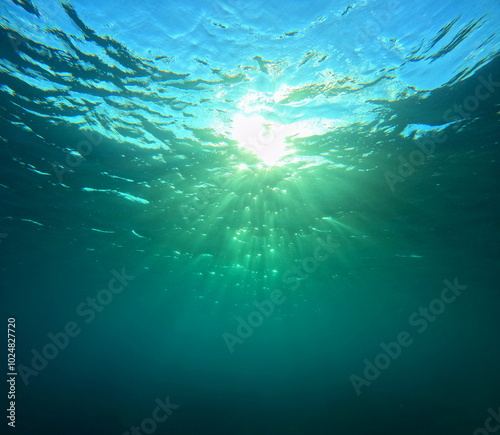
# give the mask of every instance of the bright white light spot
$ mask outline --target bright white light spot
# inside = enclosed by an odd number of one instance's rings
[[[289,135],[286,126],[277,122],[269,121],[258,115],[246,116],[239,114],[233,118],[232,135],[233,139],[237,141],[240,146],[252,152],[264,163],[269,166],[276,165],[281,158],[293,151],[288,150],[285,141],[285,137]]]

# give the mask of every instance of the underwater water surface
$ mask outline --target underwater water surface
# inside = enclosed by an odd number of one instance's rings
[[[198,0],[174,1],[0,0],[0,264],[2,288],[1,323],[15,330],[15,350],[2,343],[4,370],[15,372],[15,405],[11,405],[9,382],[4,382],[5,432],[22,434],[323,435],[337,434],[478,435],[500,432],[499,200],[500,8],[498,1],[362,0],[358,1]]]

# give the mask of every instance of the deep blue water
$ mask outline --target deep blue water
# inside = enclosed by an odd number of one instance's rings
[[[343,434],[378,435],[482,435],[500,431],[500,423],[499,208],[500,4],[496,1],[270,1],[250,0],[161,2],[0,0],[0,189],[1,323],[15,318],[15,429],[4,416],[5,433],[33,434],[318,435]],[[2,363],[8,373],[7,341],[2,346]],[[5,381],[2,396],[7,410],[9,386]]]

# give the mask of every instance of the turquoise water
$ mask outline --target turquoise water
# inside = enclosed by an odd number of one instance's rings
[[[224,1],[146,2],[78,0],[73,2],[0,0],[0,102],[1,179],[0,248],[3,291],[2,322],[15,318],[16,343],[15,427],[7,430],[21,434],[177,434],[181,435],[494,434],[500,399],[498,287],[499,194],[498,139],[500,92],[500,5],[495,1],[382,1],[336,2]]]

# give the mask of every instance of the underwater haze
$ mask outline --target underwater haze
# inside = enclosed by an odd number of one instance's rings
[[[4,428],[1,432],[24,435],[485,435],[500,432],[499,156],[500,86],[500,3],[496,0],[356,0],[231,0],[139,1],[123,0],[0,0],[0,244],[2,346]]]

